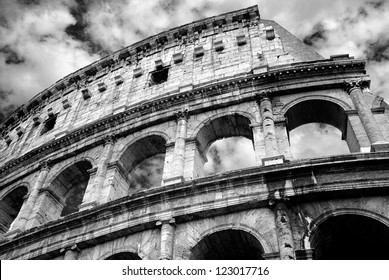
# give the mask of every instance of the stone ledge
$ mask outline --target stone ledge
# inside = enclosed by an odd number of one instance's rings
[[[262,164],[265,166],[280,164],[283,164],[285,161],[285,156],[283,155],[278,155],[276,156],[268,157],[260,159],[262,160]]]
[[[16,236],[14,240],[3,242],[0,246],[2,252],[37,242],[51,236],[55,236],[64,232],[74,230],[78,233],[66,241],[70,244],[76,240],[81,241],[80,246],[84,246],[99,240],[106,240],[154,227],[156,221],[170,218],[173,210],[177,223],[183,223],[196,217],[205,217],[225,214],[235,211],[268,207],[269,194],[265,187],[253,188],[248,193],[247,189],[244,195],[237,193],[216,200],[211,198],[203,202],[186,204],[164,209],[157,206],[174,200],[203,195],[208,195],[213,192],[222,192],[230,189],[232,185],[238,190],[257,184],[262,186],[267,178],[281,180],[285,179],[278,172],[271,176],[263,177],[265,171],[280,172],[279,166],[268,166],[248,169],[207,177],[201,180],[189,181],[161,188],[156,188],[134,194],[105,204],[92,209],[76,213],[60,220],[52,221],[37,228],[34,228]],[[346,191],[361,192],[372,195],[377,193],[377,189],[388,192],[389,179],[372,181],[360,180],[351,181],[345,178],[343,183],[338,180],[330,184],[305,184],[293,187],[293,194],[289,196],[291,203],[307,199],[312,199],[312,195],[316,193],[316,198],[324,198],[328,196],[338,198],[340,193]],[[111,220],[115,216],[125,215],[130,211],[138,211],[142,209],[152,210],[130,220],[121,221],[117,219],[117,224],[108,223],[106,227],[102,227],[98,232],[94,231],[92,240],[90,240],[91,235],[86,230],[81,237],[77,229],[83,226],[88,226],[91,230],[95,230],[93,223]],[[58,249],[54,243],[48,247],[47,252],[54,252]],[[383,166],[383,163],[375,162],[370,168],[372,172],[376,172],[376,165]],[[321,163],[317,166],[329,170],[325,163]],[[344,169],[344,161],[340,161],[338,167]],[[304,170],[307,166],[300,163],[298,167]],[[360,166],[359,162],[351,160],[356,167]],[[389,158],[382,159],[388,166]],[[59,245],[63,246],[65,242],[61,239]],[[286,171],[294,173],[291,169],[287,167]],[[302,175],[300,171],[296,170],[296,175]],[[348,173],[352,173],[349,164]],[[331,162],[327,164],[338,165]]]

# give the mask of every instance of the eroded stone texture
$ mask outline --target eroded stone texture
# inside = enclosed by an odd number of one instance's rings
[[[38,95],[8,118],[2,125],[0,143],[0,259],[189,259],[204,258],[305,259],[335,257],[337,242],[345,240],[339,231],[331,231],[331,223],[348,222],[355,229],[359,222],[371,226],[372,232],[364,231],[366,244],[374,244],[375,236],[381,243],[380,250],[389,252],[389,245],[384,236],[389,225],[388,193],[389,155],[387,143],[389,139],[388,104],[370,94],[364,61],[354,59],[348,55],[338,55],[325,59],[273,21],[261,19],[256,6],[205,19],[166,31],[129,46],[64,78]],[[350,150],[350,154],[294,160],[290,151],[289,132],[298,126],[312,122],[329,124],[339,129]],[[208,147],[217,140],[235,136],[245,137],[251,141],[255,151],[255,166],[205,176],[204,169]],[[385,258],[386,254],[377,254],[372,247],[364,256]],[[362,88],[357,81],[364,81]]]

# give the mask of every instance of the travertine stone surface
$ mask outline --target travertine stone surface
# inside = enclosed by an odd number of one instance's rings
[[[257,6],[201,20],[160,33],[122,49],[65,77],[18,109],[0,126],[0,259],[105,259],[117,256],[133,259],[192,259],[207,254],[193,254],[208,236],[222,232],[227,239],[240,237],[240,250],[257,243],[258,257],[265,259],[315,259],[315,245],[321,237],[321,225],[336,216],[368,217],[381,225],[389,227],[388,193],[389,175],[389,118],[388,105],[370,92],[364,61],[354,59],[348,55],[336,55],[326,60],[275,22],[261,19]],[[310,122],[330,124],[339,129],[350,150],[349,154],[298,160],[292,158],[289,135],[294,128]],[[245,137],[253,143],[256,166],[204,176],[208,149],[215,140],[238,136]],[[158,182],[151,187],[143,182],[134,188],[132,172],[152,157],[161,155]],[[157,84],[152,75],[157,68],[168,70],[167,80]],[[345,87],[345,81],[363,81],[363,86]],[[45,121],[54,116],[56,120],[52,129],[45,128]],[[156,176],[149,169],[145,177]],[[220,238],[216,242],[228,247]]]

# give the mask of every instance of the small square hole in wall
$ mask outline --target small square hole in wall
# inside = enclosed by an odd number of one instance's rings
[[[53,129],[56,123],[57,115],[55,115],[49,118],[44,122],[43,127],[41,131],[41,134],[39,135],[42,135]]]
[[[150,86],[153,85],[159,84],[167,81],[168,77],[169,68],[167,67],[163,67],[162,69],[154,71],[150,73]]]

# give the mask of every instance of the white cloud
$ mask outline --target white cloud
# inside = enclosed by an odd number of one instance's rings
[[[341,139],[341,132],[336,128],[330,125],[325,124],[309,123],[296,128],[290,132],[290,139],[292,158],[295,159],[301,159],[306,158],[327,156],[339,154],[345,154],[350,153],[346,142]]]
[[[4,50],[0,54],[0,83],[2,91],[11,92],[0,106],[3,107],[9,104],[21,104],[26,102],[38,93],[60,79],[74,71],[98,59],[98,55],[88,53],[87,49],[82,43],[71,38],[65,33],[66,27],[76,22],[69,10],[70,1],[65,2],[59,1],[44,1],[37,5],[24,6],[13,1],[6,1],[4,8],[0,14],[4,21],[0,28],[0,50]],[[7,63],[10,51],[20,59],[22,63]]]
[[[208,161],[204,166],[205,174],[209,175],[210,174],[228,171],[244,168],[250,167],[255,165],[255,154],[251,140],[243,137],[231,137],[229,138],[225,138],[214,142],[209,148],[206,154]]]

